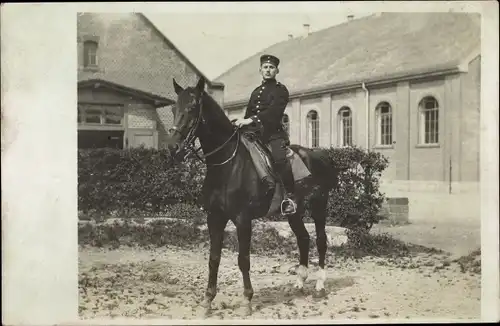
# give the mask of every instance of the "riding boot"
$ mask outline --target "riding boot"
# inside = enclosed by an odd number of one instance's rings
[[[270,176],[265,176],[265,177],[261,179],[261,185],[263,192],[264,195],[263,196],[264,200],[268,200],[272,199],[273,193],[274,195],[275,185],[273,181]]]
[[[294,200],[295,194],[295,189],[294,179],[290,162],[286,159],[286,164],[282,165],[281,169],[279,169],[279,173],[282,181],[285,188],[286,193],[285,198],[281,204],[281,210],[283,215],[295,214],[297,205]]]

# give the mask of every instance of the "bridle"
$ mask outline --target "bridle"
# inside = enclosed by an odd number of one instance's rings
[[[240,134],[238,131],[238,127],[235,127],[234,131],[230,137],[223,143],[208,153],[204,154],[202,159],[199,153],[202,147],[195,148],[196,133],[200,125],[205,123],[203,116],[202,94],[198,99],[195,104],[199,107],[199,112],[193,125],[188,131],[185,136],[176,125],[169,129],[169,132],[179,133],[184,139],[181,145],[174,155],[174,157],[185,150],[186,153],[183,158],[184,161],[189,156],[194,154],[197,159],[208,166],[220,166],[225,164],[231,161],[236,155],[237,151],[239,147],[240,139]],[[234,150],[231,156],[227,159],[222,162],[216,163],[207,163],[207,157],[211,156],[223,149],[236,134],[237,138],[237,142]]]

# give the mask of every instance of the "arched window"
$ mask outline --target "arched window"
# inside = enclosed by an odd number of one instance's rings
[[[97,66],[97,50],[98,46],[97,42],[93,41],[85,41],[84,44],[84,66],[86,67],[93,66]]]
[[[339,129],[338,127],[339,134],[339,138],[338,136],[340,146],[352,146],[352,113],[350,107],[342,107],[339,111]]]
[[[284,114],[282,118],[282,123],[283,129],[287,132],[288,136],[290,133],[289,126],[290,128],[289,121],[289,116],[286,114]]]
[[[376,117],[377,123],[376,127],[377,137],[377,145],[392,145],[393,141],[392,109],[389,103],[385,102],[382,102],[377,105],[376,110]]]
[[[319,145],[319,117],[317,111],[313,110],[311,110],[307,115],[307,122],[306,126],[307,128],[306,133],[306,137],[307,145],[312,148],[314,147],[318,147]]]
[[[439,144],[439,106],[437,101],[433,96],[429,96],[422,99],[419,104],[419,139],[421,144]]]

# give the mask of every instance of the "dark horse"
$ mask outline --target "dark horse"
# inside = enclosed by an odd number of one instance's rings
[[[173,79],[174,89],[178,96],[174,112],[174,127],[169,130],[170,148],[176,158],[185,158],[190,152],[198,155],[194,148],[195,139],[198,138],[203,152],[207,169],[203,187],[203,204],[207,213],[207,221],[210,238],[210,246],[208,283],[203,304],[208,313],[217,291],[217,280],[223,242],[224,229],[230,219],[236,227],[239,246],[238,263],[243,278],[246,315],[252,313],[251,300],[254,294],[250,277],[250,250],[253,219],[262,218],[264,214],[253,206],[256,197],[263,201],[261,182],[247,148],[241,145],[241,130],[235,127],[215,100],[204,91],[205,81],[201,78],[195,87],[183,88]],[[316,240],[319,256],[319,272],[315,295],[325,295],[324,283],[326,278],[325,261],[327,246],[327,239],[325,231],[327,201],[329,192],[336,185],[338,173],[329,162],[328,153],[321,149],[314,150],[292,144],[291,149],[298,154],[311,173],[309,180],[312,190],[308,192],[309,203],[316,230]],[[302,219],[305,211],[305,192],[297,195],[297,209],[295,214],[287,216],[288,222],[297,239],[300,255],[300,264],[297,270],[298,277],[296,287],[302,290],[307,275],[310,237]]]

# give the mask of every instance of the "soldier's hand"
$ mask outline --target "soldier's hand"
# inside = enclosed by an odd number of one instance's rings
[[[249,124],[253,123],[253,120],[249,118],[245,119],[237,119],[234,123],[236,126],[240,128],[246,125],[250,125]]]

